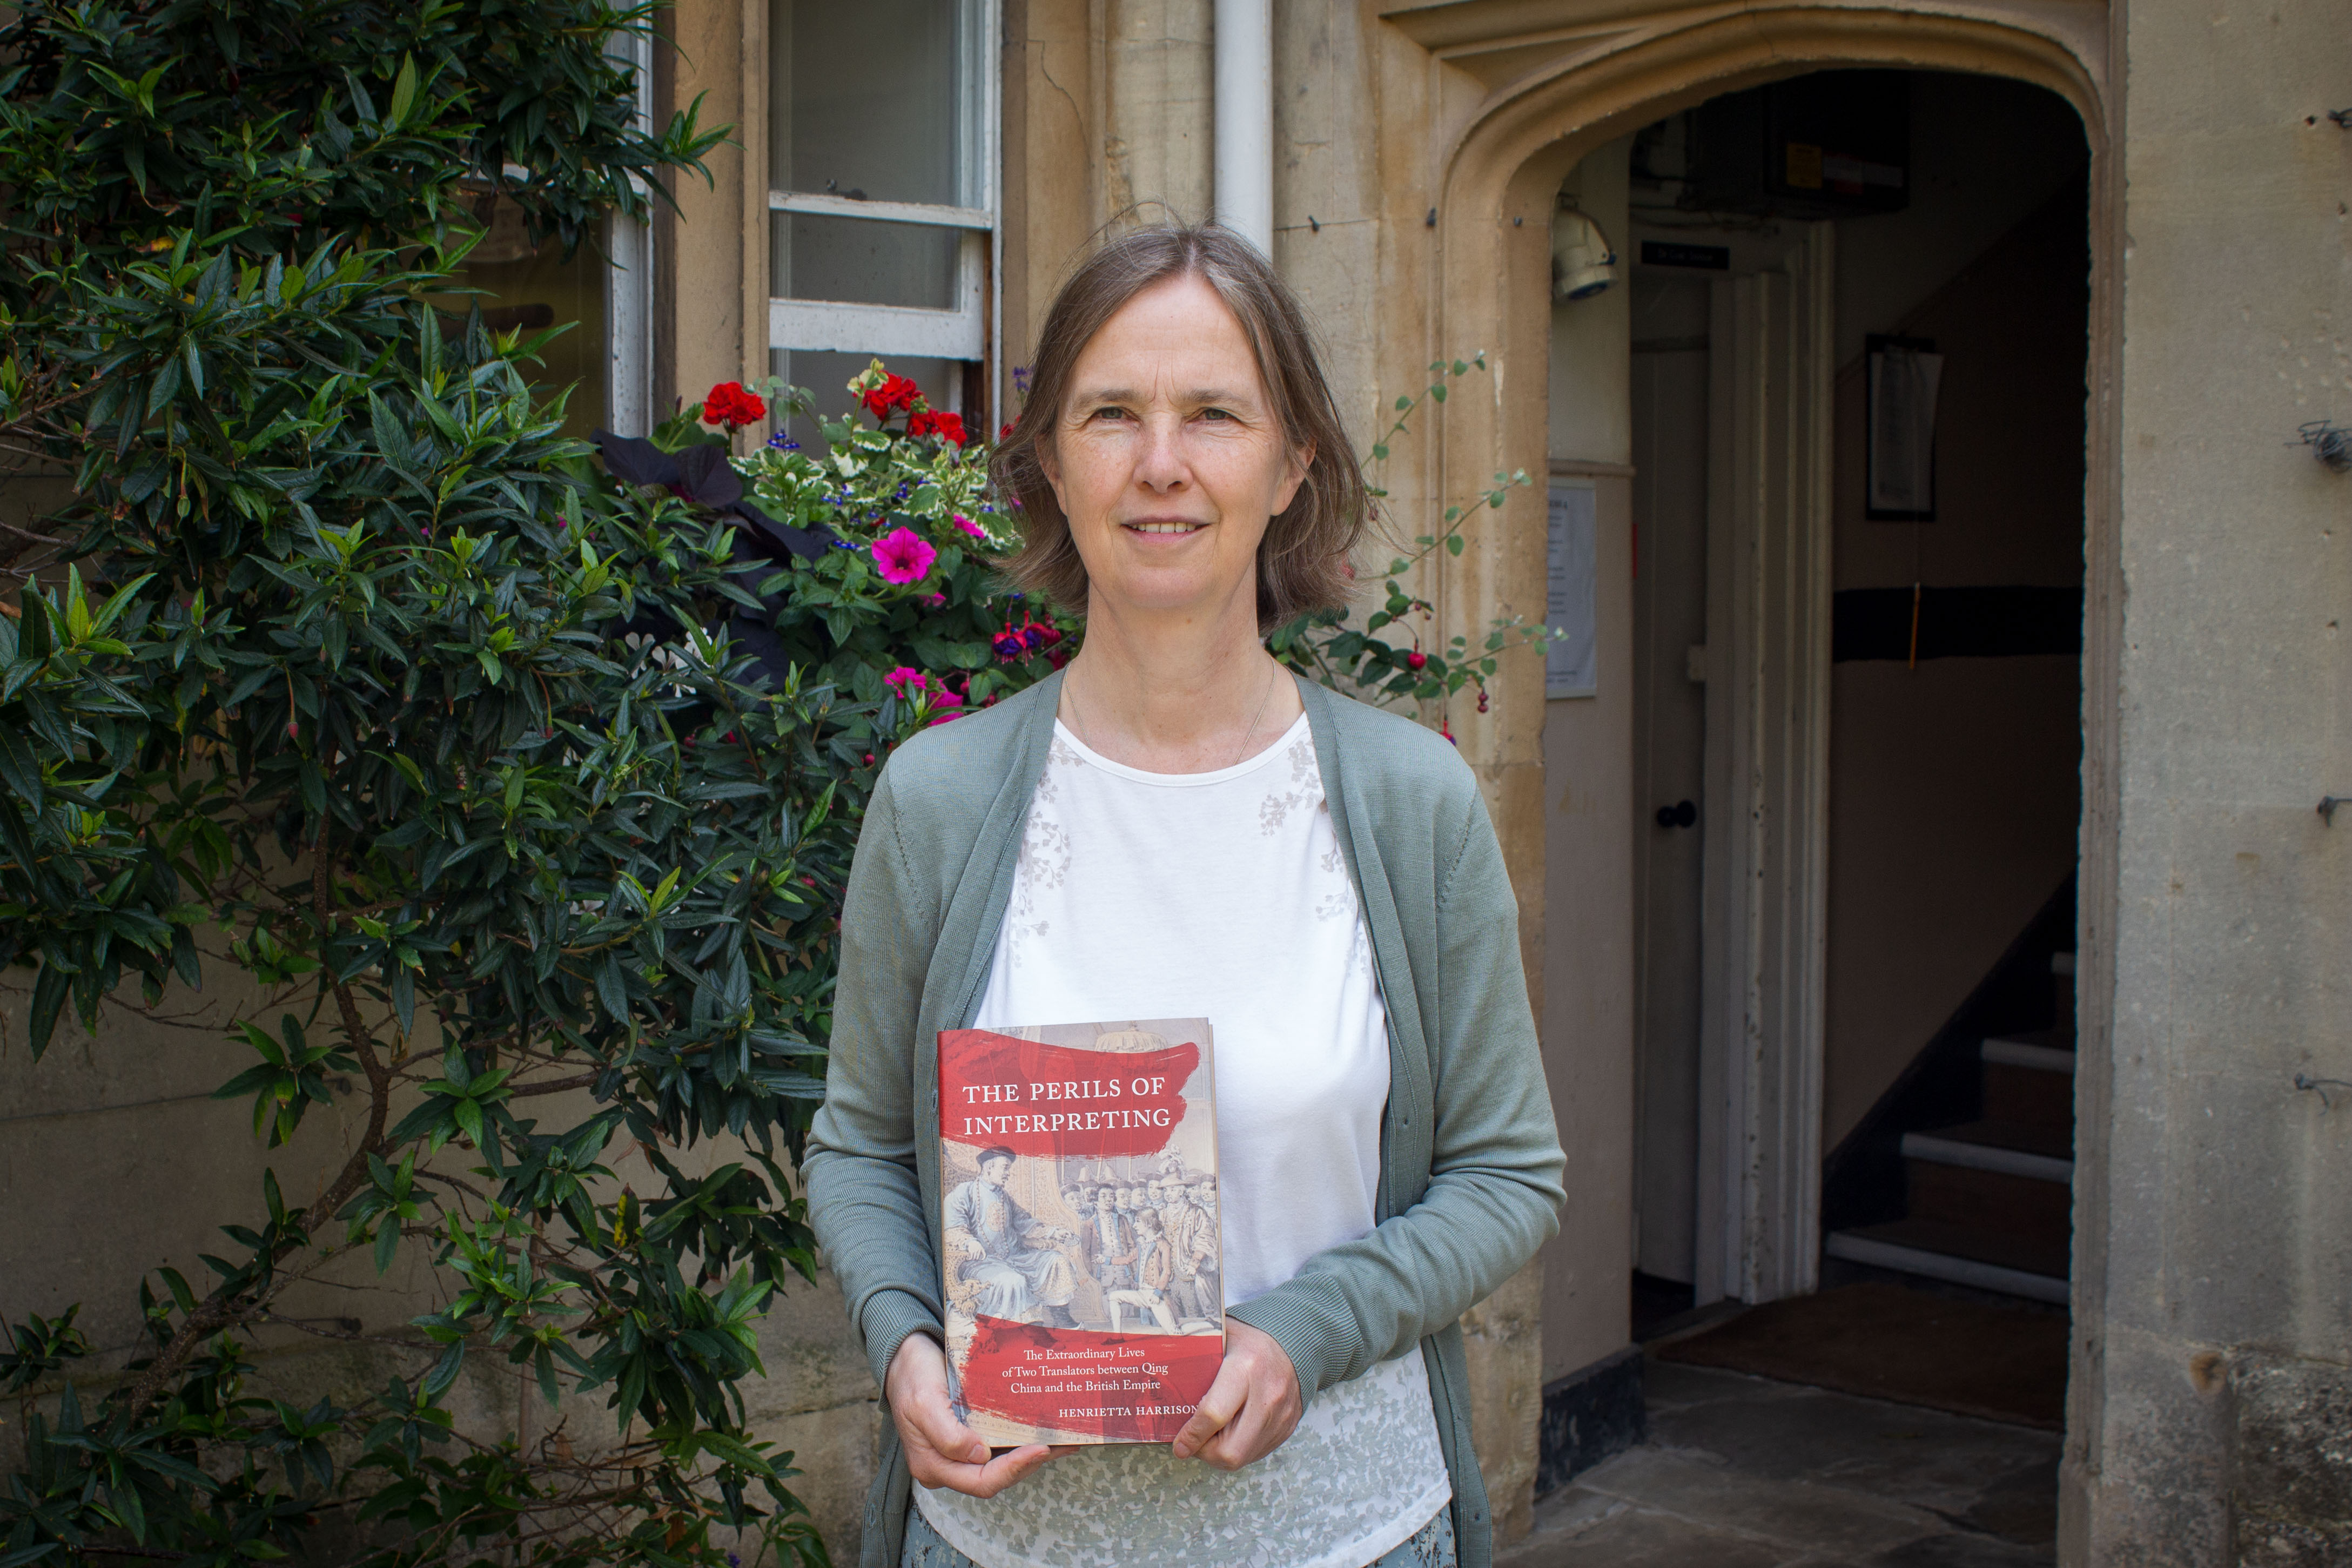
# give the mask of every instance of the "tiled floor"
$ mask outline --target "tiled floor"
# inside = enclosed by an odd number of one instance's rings
[[[1653,1359],[1646,1366],[1650,1441],[1590,1471],[1538,1502],[1534,1533],[1499,1556],[1496,1568],[2021,1568],[2053,1563],[2060,1435]]]

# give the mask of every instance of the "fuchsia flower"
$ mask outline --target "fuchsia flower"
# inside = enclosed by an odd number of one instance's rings
[[[903,526],[875,540],[870,549],[879,574],[886,581],[897,584],[909,584],[920,581],[927,575],[939,551],[913,529]]]

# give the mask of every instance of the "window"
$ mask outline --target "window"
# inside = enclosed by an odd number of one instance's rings
[[[519,206],[485,192],[476,196],[473,212],[488,231],[457,274],[457,290],[434,296],[435,305],[455,318],[477,308],[491,331],[523,329],[526,337],[562,322],[571,327],[541,348],[533,375],[541,397],[565,396],[564,434],[584,439],[601,426],[626,434],[644,434],[652,425],[651,345],[654,308],[651,229],[646,223],[611,213],[601,236],[588,236],[567,259],[559,244],[532,245],[525,231]],[[653,134],[649,89],[654,44],[650,36],[621,34],[609,40],[607,53],[634,74],[637,84],[635,117],[639,131]],[[527,179],[528,171],[509,165],[509,178]]]
[[[988,306],[994,236],[994,0],[769,0],[770,324],[772,372],[815,392],[820,413],[842,414],[851,404],[843,384],[876,355],[917,382],[934,406],[982,413],[982,368],[991,361]]]

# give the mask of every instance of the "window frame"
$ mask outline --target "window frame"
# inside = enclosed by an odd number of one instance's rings
[[[961,144],[967,152],[958,182],[967,206],[891,202],[782,190],[770,169],[766,212],[803,214],[950,229],[960,234],[954,306],[946,309],[768,297],[767,346],[770,351],[863,353],[884,357],[939,359],[982,366],[990,407],[1001,406],[1002,232],[999,51],[1002,0],[950,0],[963,9],[970,43],[958,65],[962,77]],[[776,89],[761,68],[765,112],[773,113]]]
[[[615,211],[607,217],[605,241],[606,428],[622,433],[650,432],[654,423],[654,324],[656,309],[654,256],[654,227],[649,208],[647,220],[634,220]],[[624,34],[609,39],[606,54],[633,72],[635,128],[648,138],[654,134],[654,39],[650,35]],[[640,197],[651,198],[650,189],[634,171],[627,177]]]

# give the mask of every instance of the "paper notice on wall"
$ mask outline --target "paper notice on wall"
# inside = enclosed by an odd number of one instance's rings
[[[1934,514],[1934,434],[1943,355],[1890,344],[1869,355],[1869,449],[1867,512],[1873,518],[1932,520]]]
[[[1595,485],[1590,480],[1554,479],[1549,492],[1548,623],[1555,636],[1547,648],[1546,697],[1591,696],[1597,691],[1595,610],[1597,566],[1597,515]]]

